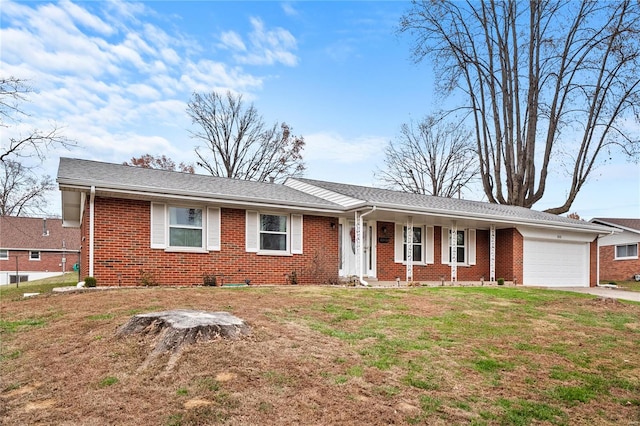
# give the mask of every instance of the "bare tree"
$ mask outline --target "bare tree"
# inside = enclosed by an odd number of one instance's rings
[[[191,133],[193,137],[201,141],[205,144],[195,149],[199,160],[197,164],[213,175],[247,180],[266,181],[270,179],[281,180],[287,177],[300,175],[305,169],[302,154],[305,139],[293,135],[289,126],[285,123],[267,126],[253,105],[245,106],[240,95],[235,95],[228,91],[225,95],[214,92],[205,94],[194,93],[188,105],[187,111],[192,120],[199,128]]]
[[[399,136],[395,142],[390,142],[385,149],[385,168],[379,172],[378,179],[391,189],[397,189],[407,192],[446,197],[454,197],[478,175],[478,164],[474,149],[475,144],[472,138],[472,132],[454,124],[445,124],[433,116],[428,116],[416,125],[412,122],[403,124]]]
[[[157,169],[171,171],[177,171],[194,174],[195,170],[193,165],[182,162],[177,166],[174,161],[164,155],[160,156],[154,156],[149,154],[145,154],[139,157],[132,157],[129,162],[125,162],[122,164],[126,165],[144,168]]]
[[[46,193],[55,189],[55,185],[51,177],[47,175],[39,176],[36,172],[33,167],[28,167],[17,161],[5,160],[0,163],[0,187],[1,191],[0,196],[0,216],[29,216],[42,213],[46,210],[47,203],[46,197]]]
[[[16,131],[3,131],[0,152],[0,186],[2,190],[0,197],[0,215],[29,215],[43,213],[46,207],[46,193],[56,188],[52,179],[49,175],[42,175],[40,168],[48,150],[73,145],[72,141],[63,136],[59,127],[55,124],[48,130],[33,129],[24,133]],[[17,127],[28,114],[21,108],[21,103],[26,102],[32,90],[25,81],[14,77],[0,78],[0,127],[7,129],[13,126]]]
[[[625,120],[640,119],[640,2],[633,0],[602,2],[586,0],[578,1],[558,0],[538,1],[501,0],[489,1],[416,1],[400,21],[400,32],[410,33],[414,40],[412,55],[417,62],[429,57],[438,73],[439,91],[445,96],[461,90],[470,119],[474,122],[482,183],[488,199],[492,202],[530,207],[542,198],[547,187],[549,170],[556,164],[564,165],[572,180],[564,203],[546,211],[558,214],[567,212],[592,171],[610,150],[619,149],[633,159],[638,159],[640,136],[624,128]]]

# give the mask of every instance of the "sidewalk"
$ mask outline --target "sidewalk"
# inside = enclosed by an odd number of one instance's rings
[[[597,296],[637,302],[640,302],[640,292],[627,291],[613,288],[603,287],[563,287],[553,288],[549,287],[549,289],[558,290],[569,291],[589,294]]]

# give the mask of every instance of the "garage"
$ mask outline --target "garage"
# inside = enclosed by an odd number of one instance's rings
[[[548,231],[521,231],[524,237],[523,246],[523,284],[534,286],[561,287],[589,287],[590,265],[590,242],[585,240],[584,236],[571,235],[565,232],[560,232],[550,235]]]

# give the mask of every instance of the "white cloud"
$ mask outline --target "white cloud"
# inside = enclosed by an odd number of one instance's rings
[[[114,29],[98,17],[89,13],[88,11],[68,1],[62,1],[60,4],[65,11],[77,22],[84,26],[104,35],[110,35],[114,33]]]
[[[250,20],[253,29],[249,36],[250,44],[249,48],[242,49],[242,52],[246,51],[246,53],[239,53],[233,57],[241,64],[256,65],[272,65],[279,63],[288,66],[296,66],[298,62],[298,57],[293,53],[297,48],[297,42],[294,36],[288,31],[282,28],[278,27],[274,29],[266,29],[264,23],[261,19],[253,17]],[[239,42],[246,46],[241,40],[236,40]]]
[[[226,31],[221,34],[220,38],[221,42],[220,47],[227,49],[240,51],[243,52],[247,50],[247,49],[240,35],[239,35],[234,31]]]
[[[387,141],[385,138],[377,136],[364,137],[360,137],[356,139],[347,139],[338,134],[332,133],[313,133],[315,134],[304,135],[305,143],[305,147],[304,154],[305,158],[310,158],[321,161],[327,160],[344,164],[374,161],[381,156]]]
[[[299,12],[295,9],[291,3],[286,2],[281,4],[281,7],[284,13],[288,16],[295,16],[299,15]]]

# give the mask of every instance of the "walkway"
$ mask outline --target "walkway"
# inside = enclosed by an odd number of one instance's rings
[[[563,287],[551,288],[548,289],[567,291],[589,294],[597,296],[631,301],[640,302],[640,292],[627,291],[615,288],[601,287]]]

